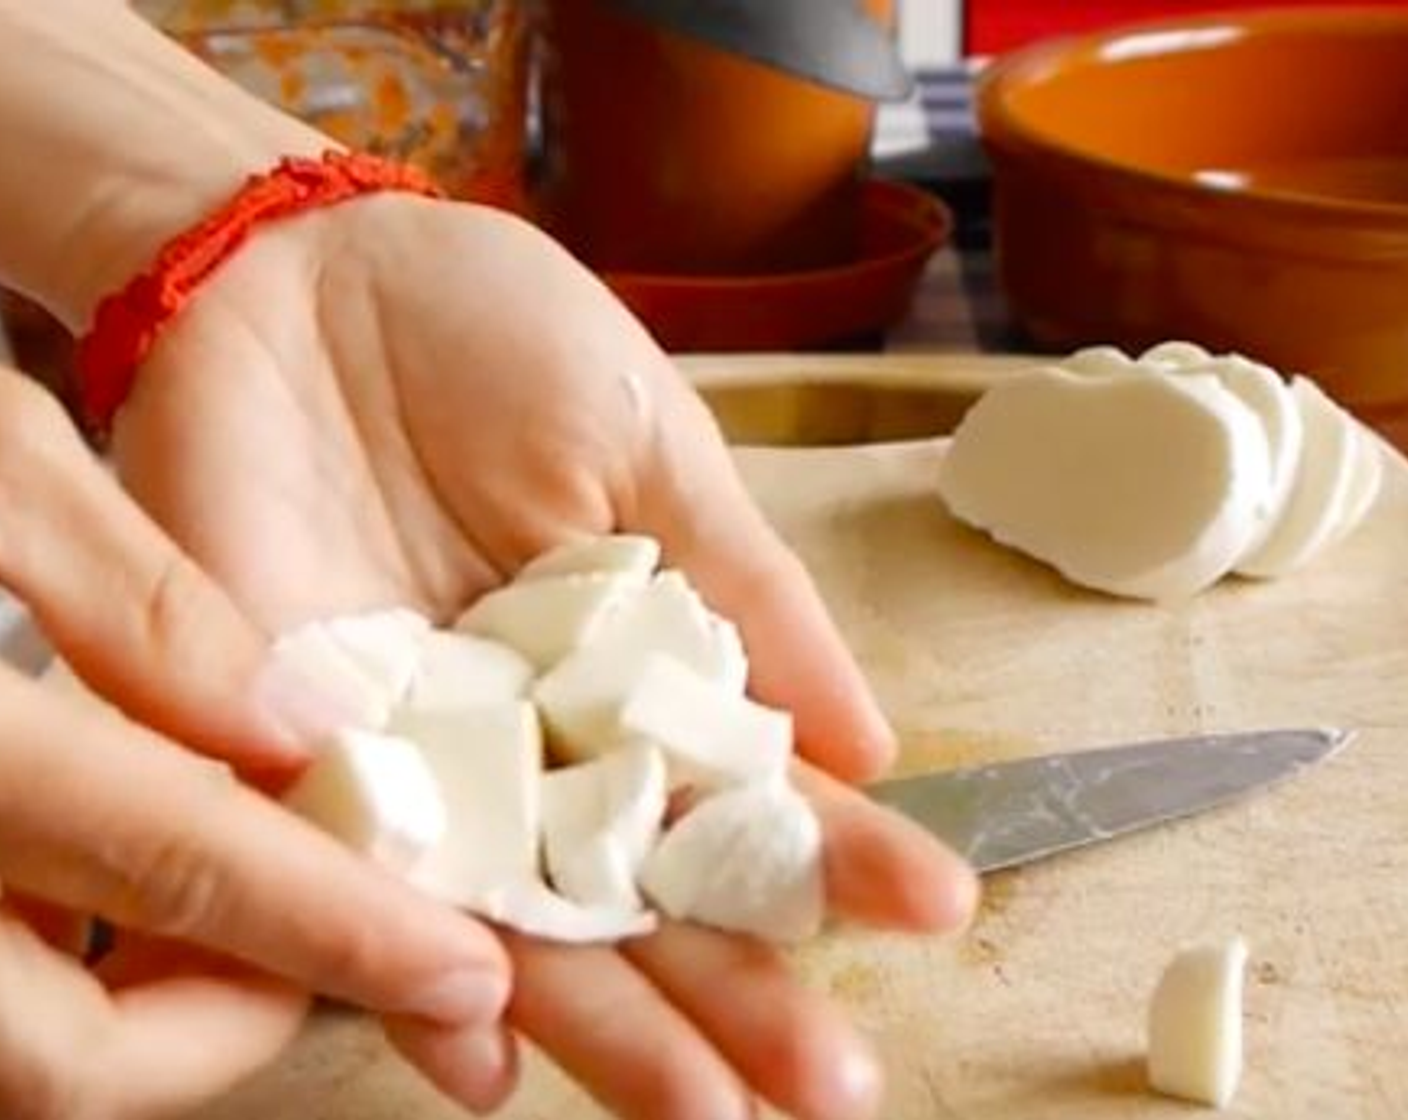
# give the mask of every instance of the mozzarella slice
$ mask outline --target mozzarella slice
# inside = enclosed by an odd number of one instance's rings
[[[642,869],[641,885],[649,899],[676,920],[692,920],[726,930],[748,933],[774,942],[795,943],[819,931],[824,915],[821,828],[811,808],[804,799],[785,785],[742,786],[705,799],[668,830]]]
[[[1360,423],[1356,429],[1354,461],[1344,517],[1332,536],[1331,544],[1338,542],[1351,534],[1365,518],[1376,501],[1382,488],[1384,473],[1383,455],[1376,436]]]
[[[608,943],[650,934],[658,928],[658,918],[651,912],[578,905],[553,892],[539,880],[526,880],[480,891],[466,908],[487,919],[513,928],[522,933],[562,943]]]
[[[992,388],[964,415],[940,468],[939,490],[954,516],[1047,563],[1076,583],[1119,595],[1159,600],[1186,597],[1214,583],[1241,556],[1257,527],[1256,515],[1269,487],[1269,457],[1261,424],[1248,409],[1213,378],[1186,375],[1086,376],[1049,368],[1034,370]]]
[[[357,726],[376,729],[385,728],[392,708],[403,699],[409,687],[419,658],[420,642],[430,626],[428,620],[410,610],[398,608],[310,622],[279,636],[272,645],[271,656],[309,681],[347,709],[351,721]]]
[[[667,753],[673,785],[694,785],[708,789],[750,782],[783,782],[792,750],[793,732],[791,714],[762,706],[745,697],[729,692],[668,655],[655,655],[648,659],[625,701],[620,722],[626,733],[660,745]]]
[[[532,665],[517,652],[501,643],[451,631],[432,630],[422,636],[414,673],[404,700],[405,707],[425,709],[464,707],[512,701],[524,695],[534,675]]]
[[[393,722],[394,731],[415,743],[438,784],[446,809],[448,825],[442,838],[416,868],[413,880],[426,890],[454,904],[469,908],[488,890],[539,877],[540,776],[542,761],[541,736],[532,705],[520,701],[497,705],[433,710],[402,709]]]
[[[1297,377],[1292,381],[1291,392],[1300,415],[1304,434],[1303,446],[1290,496],[1274,525],[1261,543],[1238,562],[1235,571],[1246,576],[1268,578],[1282,575],[1304,565],[1329,543],[1337,528],[1345,520],[1356,455],[1357,423],[1307,378]]]
[[[1242,1070],[1242,998],[1247,949],[1241,937],[1225,943],[1191,949],[1177,956],[1162,975],[1150,1003],[1148,1026],[1148,1073],[1151,1086],[1161,1093],[1222,1108],[1231,1102]]]
[[[352,729],[338,731],[283,798],[283,805],[358,853],[399,874],[411,874],[448,833],[447,810],[434,776],[414,744],[399,737]]]
[[[498,640],[518,651],[538,670],[548,669],[588,639],[605,618],[638,588],[630,577],[610,574],[587,574],[541,578],[507,585],[485,594],[456,621],[455,630]]]
[[[587,537],[564,544],[545,553],[526,564],[517,575],[516,580],[523,581],[574,574],[608,573],[624,575],[639,585],[646,583],[660,561],[660,545],[655,539],[640,535],[617,534],[597,537]]]
[[[678,571],[662,572],[605,619],[590,640],[571,653],[539,679],[533,691],[556,752],[564,759],[580,762],[613,748],[624,736],[620,721],[622,706],[649,658],[657,653],[672,656],[700,674],[729,689],[741,690],[747,671],[736,632],[716,619]]]
[[[1138,363],[1144,366],[1159,366],[1176,369],[1204,366],[1213,357],[1206,349],[1192,342],[1177,340],[1170,340],[1153,346],[1139,356]]]
[[[1100,376],[1124,374],[1138,372],[1139,368],[1135,360],[1116,347],[1110,346],[1094,346],[1078,350],[1060,362],[1060,367],[1074,373]]]
[[[641,909],[641,900],[635,885],[636,874],[658,837],[666,809],[667,792],[664,762],[658,749],[642,742],[623,746],[594,761],[549,772],[542,779],[542,823],[544,854],[550,882],[568,899],[581,904],[630,911]]]

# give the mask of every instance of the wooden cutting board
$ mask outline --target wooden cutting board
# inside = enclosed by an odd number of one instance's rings
[[[932,482],[941,445],[930,441],[856,447],[740,449],[740,461],[755,495],[810,567],[905,742],[904,770],[922,770],[1176,733],[1295,724],[1339,725],[1359,730],[1352,746],[1305,777],[1241,804],[1179,824],[988,879],[982,915],[968,935],[950,941],[853,935],[824,940],[799,956],[802,973],[846,1003],[879,1041],[892,1077],[886,1120],[1179,1117],[1188,1109],[1147,1094],[1142,1071],[1144,1004],[1162,966],[1180,946],[1240,930],[1252,947],[1246,1006],[1247,1073],[1230,1115],[1280,1120],[1400,1118],[1408,1107],[1408,630],[1408,463],[1394,457],[1382,500],[1363,528],[1310,569],[1274,584],[1229,581],[1183,607],[1122,603],[1083,592],[952,522],[937,503]],[[974,391],[1014,363],[976,358],[795,358],[690,362],[733,432],[780,443],[798,435],[827,442],[878,434],[929,435],[950,423]],[[347,1013],[323,1016],[281,1064],[200,1116],[200,1120],[444,1120],[457,1115],[389,1056],[368,1024]],[[511,1120],[576,1120],[600,1115],[544,1061],[531,1060]]]

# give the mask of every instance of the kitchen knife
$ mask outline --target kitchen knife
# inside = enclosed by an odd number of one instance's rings
[[[1015,866],[1213,808],[1292,776],[1332,754],[1352,736],[1334,729],[1287,729],[1176,738],[1030,758],[882,782],[867,788],[869,796],[913,819],[964,855],[979,873]]]
[[[611,0],[618,8],[662,27],[842,91],[877,100],[897,100],[909,95],[912,83],[890,31],[860,8],[858,0]]]

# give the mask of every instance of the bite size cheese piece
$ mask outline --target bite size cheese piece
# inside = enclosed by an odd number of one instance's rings
[[[1098,376],[1123,374],[1137,372],[1139,367],[1135,360],[1117,347],[1103,345],[1083,348],[1074,352],[1059,363],[1061,368],[1075,373]]]
[[[652,537],[626,534],[584,537],[549,550],[528,563],[517,573],[516,582],[576,574],[606,573],[623,575],[642,586],[658,566],[660,555],[660,544]]]
[[[509,584],[486,593],[455,622],[455,630],[501,641],[522,654],[537,670],[548,669],[589,639],[606,618],[631,595],[638,593],[639,583],[628,575],[593,573],[545,577]]]
[[[1290,495],[1280,515],[1265,538],[1236,564],[1236,572],[1245,576],[1268,578],[1283,575],[1307,563],[1328,544],[1347,516],[1352,477],[1354,473],[1358,422],[1331,400],[1312,381],[1298,376],[1291,383],[1291,393],[1303,424],[1303,445]]]
[[[451,708],[499,703],[518,699],[526,693],[534,674],[531,664],[514,650],[499,642],[451,631],[431,630],[421,637],[414,673],[403,701],[405,707],[423,709]]]
[[[1342,523],[1336,527],[1329,544],[1334,544],[1348,536],[1359,526],[1375,503],[1382,488],[1384,472],[1383,454],[1376,435],[1360,423],[1356,432],[1354,460]]]
[[[766,707],[725,689],[670,656],[657,654],[648,658],[626,698],[620,721],[625,733],[660,745],[666,753],[673,788],[688,784],[709,790],[751,782],[784,783],[793,744],[793,727],[790,713]]]
[[[658,918],[653,912],[600,906],[583,906],[562,897],[537,880],[524,880],[502,886],[481,890],[466,908],[481,916],[532,936],[563,943],[610,943],[650,934],[658,928]]]
[[[1148,1075],[1151,1086],[1161,1093],[1222,1108],[1232,1101],[1242,1070],[1242,998],[1247,948],[1240,936],[1220,944],[1198,947],[1179,954],[1169,965],[1158,982],[1149,1007],[1148,1030]]]
[[[659,836],[666,809],[667,795],[665,765],[659,750],[647,743],[633,743],[618,748],[593,761],[548,772],[542,778],[542,828],[544,855],[550,882],[563,896],[576,903],[622,911],[639,911],[642,902],[635,883],[640,867]]]
[[[408,609],[394,608],[310,622],[280,635],[272,645],[271,656],[322,690],[347,710],[349,721],[358,727],[377,729],[385,727],[392,708],[402,700],[408,690],[418,662],[421,640],[431,627],[428,620]]]
[[[645,863],[640,882],[648,898],[673,919],[689,920],[782,943],[800,942],[820,931],[825,909],[821,828],[809,804],[789,787],[769,784],[737,787],[704,799],[669,829]]]
[[[1158,344],[1144,351],[1137,360],[1140,365],[1149,365],[1162,366],[1175,369],[1201,366],[1207,364],[1212,357],[1209,351],[1196,343],[1180,340],[1170,340]]]
[[[590,640],[571,653],[539,679],[533,690],[556,754],[571,762],[592,758],[616,746],[622,738],[621,708],[650,656],[668,654],[724,688],[741,692],[748,671],[736,630],[714,617],[680,572],[668,571],[658,574],[605,619]]]
[[[540,777],[543,745],[533,705],[522,701],[460,708],[398,710],[392,724],[395,733],[415,743],[439,788],[446,810],[447,826],[443,836],[418,864],[412,877],[416,884],[450,903],[471,909],[489,891],[539,877]]]
[[[283,805],[361,855],[398,874],[411,874],[448,833],[447,809],[434,776],[415,744],[399,737],[355,729],[338,731],[284,796]]]
[[[954,516],[1049,564],[1076,583],[1118,595],[1159,600],[1186,597],[1212,584],[1235,563],[1258,528],[1257,515],[1269,485],[1269,456],[1261,424],[1247,407],[1212,377],[1164,374],[1095,376],[1042,367],[991,388],[964,417],[940,466],[939,492]]]

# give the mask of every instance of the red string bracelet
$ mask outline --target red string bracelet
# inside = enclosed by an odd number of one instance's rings
[[[101,300],[88,333],[79,340],[76,357],[80,403],[85,419],[96,435],[104,435],[129,394],[139,368],[167,324],[189,303],[203,282],[263,224],[375,192],[391,190],[444,197],[431,178],[419,170],[364,154],[328,151],[319,159],[288,157],[269,172],[250,176],[229,201],[196,225],[165,243],[154,262],[121,290]]]

